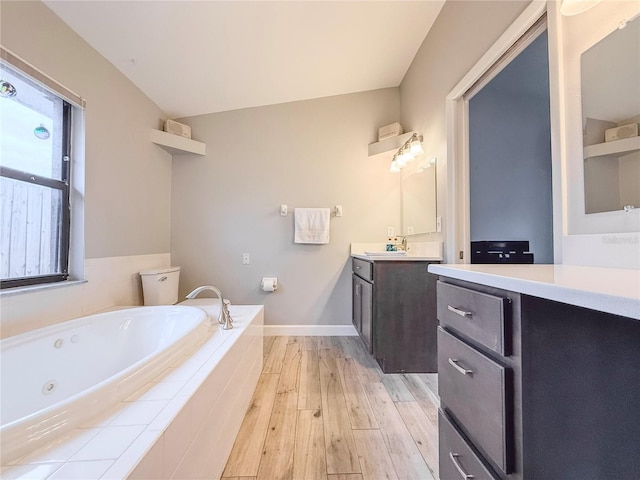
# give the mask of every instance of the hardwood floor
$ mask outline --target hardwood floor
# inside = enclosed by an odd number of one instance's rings
[[[410,479],[438,480],[437,398],[437,374],[383,374],[376,363],[365,351],[359,337],[264,337],[264,367],[259,382],[224,471],[223,480],[353,480]]]

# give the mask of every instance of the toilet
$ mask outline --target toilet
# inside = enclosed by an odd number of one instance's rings
[[[180,267],[165,267],[167,268],[152,269],[139,272],[142,279],[144,306],[165,305],[172,305],[178,302],[178,287],[179,283]]]

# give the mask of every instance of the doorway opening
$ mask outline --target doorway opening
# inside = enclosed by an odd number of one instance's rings
[[[478,242],[526,242],[532,255],[523,257],[508,253],[488,256],[473,256],[477,248],[472,248],[471,259],[482,258],[478,263],[505,263],[512,261],[519,263],[553,263],[553,211],[548,44],[546,25],[541,19],[516,45],[519,53],[479,88],[473,87],[463,96],[468,105],[468,139],[469,203],[469,239],[472,245],[486,245]]]
[[[551,53],[558,47],[557,35],[547,36],[547,3],[532,2],[447,96],[447,199],[445,257],[447,263],[469,263],[471,259],[472,212],[474,216],[474,240],[489,240],[481,243],[495,245],[513,239],[520,248],[522,240],[530,241],[536,263],[553,263],[561,260],[562,216],[557,200],[561,194],[559,153],[557,143],[551,141],[551,125],[558,121],[554,105],[558,102],[557,84],[550,82],[550,68],[557,69],[557,57]],[[535,102],[523,102],[523,86],[516,83],[516,77],[529,81],[526,73],[512,76],[519,63],[526,63],[527,57],[535,57],[539,64],[531,66],[536,78],[544,78],[544,100],[537,100],[537,110],[518,114],[518,104]],[[544,152],[544,159],[527,174],[520,169],[517,163],[534,160],[523,158],[531,154],[530,150]],[[541,218],[540,225],[530,228],[530,220],[533,216]],[[543,125],[532,128],[528,121],[542,119]],[[505,98],[491,97],[491,90],[499,90]],[[543,240],[533,239],[539,230],[545,231]],[[535,213],[528,208],[533,206],[538,209]],[[530,186],[533,177],[539,179]],[[539,134],[530,136],[534,129]],[[518,139],[521,134],[529,138]]]

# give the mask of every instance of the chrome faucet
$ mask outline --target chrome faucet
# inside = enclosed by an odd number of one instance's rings
[[[230,301],[223,298],[221,292],[217,287],[209,285],[204,285],[206,286],[201,286],[195,289],[184,297],[188,299],[193,299],[197,297],[197,295],[203,291],[208,290],[214,292],[218,298],[220,302],[220,308],[217,323],[223,325],[223,329],[227,330],[233,328],[233,320],[229,312],[228,307]]]
[[[401,245],[401,250],[406,251],[407,251],[407,236],[405,235],[406,236],[402,236]]]

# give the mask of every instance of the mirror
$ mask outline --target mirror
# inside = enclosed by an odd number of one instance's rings
[[[428,158],[424,155],[415,160],[415,167],[404,176],[404,171],[401,184],[402,194],[402,229],[403,235],[410,235],[436,232],[436,158]]]
[[[620,210],[626,211],[640,207],[640,138],[637,133],[640,118],[640,17],[613,32],[581,55],[582,114],[584,163],[585,212],[589,214]]]

